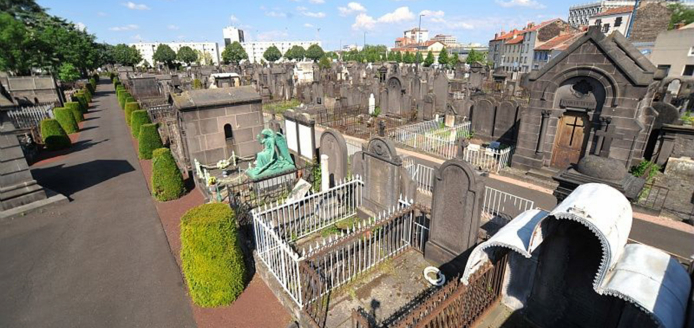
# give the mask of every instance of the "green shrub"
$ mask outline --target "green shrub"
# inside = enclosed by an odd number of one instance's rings
[[[67,102],[65,103],[65,107],[69,109],[69,110],[73,115],[75,119],[78,123],[84,121],[84,117],[80,102],[76,102],[72,101],[74,102]]]
[[[117,96],[119,104],[119,105],[123,110],[124,108],[124,102],[126,97],[127,91],[123,88],[117,91]]]
[[[125,114],[126,122],[129,126],[131,123],[131,114],[135,111],[140,109],[138,103],[136,102],[127,102],[125,106]]]
[[[212,307],[231,304],[241,294],[244,288],[247,274],[242,252],[238,241],[234,214],[228,205],[220,203],[199,205],[187,211],[181,219],[181,256],[183,272],[189,289],[190,296],[195,304],[205,307]]]
[[[130,121],[132,137],[139,138],[140,129],[142,125],[151,123],[150,119],[145,110],[138,110],[132,111]]]
[[[660,166],[650,161],[641,161],[638,166],[633,166],[630,168],[630,172],[633,176],[645,178],[647,182],[651,182],[652,180],[661,169]]]
[[[91,86],[92,91],[93,93],[96,89],[96,80],[93,76],[89,81]]]
[[[85,113],[88,111],[89,105],[85,94],[84,93],[81,93],[77,94],[77,100],[80,104],[82,112]]]
[[[153,150],[164,147],[160,137],[156,124],[145,124],[141,126],[139,136],[139,153],[138,155],[140,159],[152,159]]]
[[[125,110],[125,104],[129,103],[130,102],[137,102],[134,97],[132,97],[129,93],[125,100],[123,107]]]
[[[40,125],[41,131],[41,135],[44,141],[45,146],[49,150],[58,150],[70,147],[71,142],[65,131],[57,120],[53,119],[44,119]]]
[[[168,201],[180,198],[185,193],[185,188],[182,175],[176,164],[171,152],[168,148],[160,148],[153,151],[152,173],[151,182],[153,196],[160,201]]]
[[[60,107],[53,110],[54,117],[58,121],[60,125],[67,134],[71,134],[77,132],[79,129],[78,125],[72,113],[69,109]]]
[[[82,90],[84,94],[85,95],[88,102],[91,102],[92,96],[92,94],[89,88],[90,87],[85,86]]]

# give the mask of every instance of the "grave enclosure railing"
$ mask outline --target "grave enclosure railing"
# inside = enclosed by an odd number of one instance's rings
[[[471,123],[468,121],[457,124],[451,127],[444,126],[444,118],[439,118],[434,120],[422,122],[410,125],[398,127],[389,131],[388,137],[399,144],[412,148],[437,156],[448,159],[455,158],[457,151],[459,138],[469,136]]]
[[[497,149],[475,145],[470,145],[465,148],[463,159],[472,165],[486,171],[497,173],[501,170],[509,165],[512,153],[513,153],[513,145],[502,149]]]
[[[404,313],[395,318],[388,318],[388,327],[399,328],[427,328],[432,327],[451,328],[470,327],[477,321],[500,299],[503,279],[508,261],[507,253],[494,263],[488,263],[471,277],[469,285],[465,285],[458,277],[448,282],[442,287],[427,297],[412,309],[407,309]],[[376,328],[375,320],[368,315],[363,309],[353,309],[352,314],[352,328]],[[395,313],[403,313],[399,311]]]
[[[45,104],[31,107],[23,107],[16,110],[12,110],[7,112],[9,118],[16,128],[24,130],[24,129],[31,130],[39,126],[41,121],[48,118],[54,118],[53,113],[54,104]]]

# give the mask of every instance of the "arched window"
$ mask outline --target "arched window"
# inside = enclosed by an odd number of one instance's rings
[[[233,139],[233,133],[232,128],[230,124],[226,124],[224,127],[224,129],[225,139],[228,140]]]

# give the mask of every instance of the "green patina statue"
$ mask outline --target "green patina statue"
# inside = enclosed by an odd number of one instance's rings
[[[256,154],[255,166],[250,168],[246,172],[247,176],[252,180],[256,180],[261,178],[278,174],[295,169],[294,162],[290,156],[286,141],[283,135],[270,129],[264,129],[257,137],[259,142],[264,146],[263,150]]]

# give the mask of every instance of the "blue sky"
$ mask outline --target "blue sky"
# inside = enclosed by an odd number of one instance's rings
[[[405,29],[418,26],[418,16],[423,13],[422,27],[430,30],[430,36],[440,33],[456,35],[460,42],[477,42],[485,44],[499,30],[520,27],[531,21],[538,22],[558,17],[566,20],[569,6],[586,1],[512,0],[472,1],[468,0],[376,0],[369,1],[331,0],[258,0],[254,1],[222,0],[134,0],[130,1],[108,0],[37,0],[40,5],[49,9],[50,13],[83,25],[100,40],[113,44],[142,41],[153,42],[186,41],[209,41],[223,43],[222,28],[231,24],[245,30],[248,40],[311,40],[319,38],[325,49],[334,50],[345,44],[362,44],[365,31],[367,44],[385,44],[392,47],[396,37],[400,37]]]

